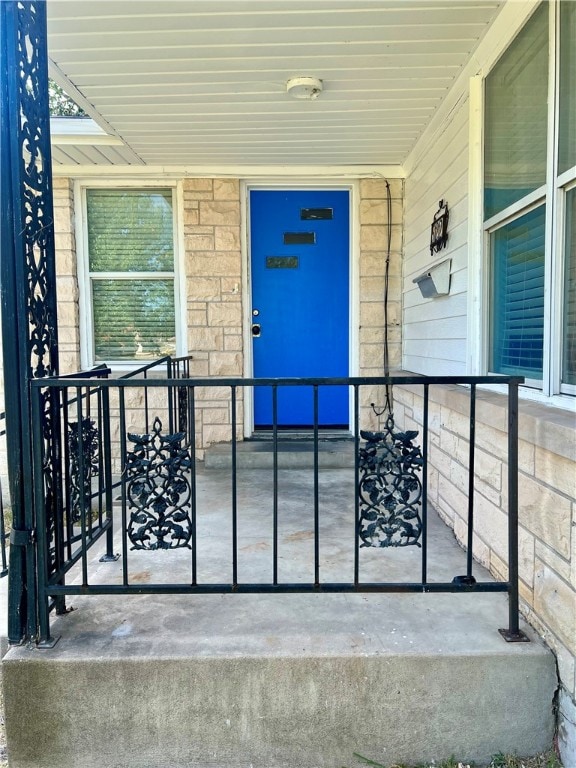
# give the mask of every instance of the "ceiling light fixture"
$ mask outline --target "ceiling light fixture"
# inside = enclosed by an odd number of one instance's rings
[[[289,95],[297,99],[316,99],[323,89],[323,81],[314,77],[293,77],[288,80],[286,84],[286,88]]]

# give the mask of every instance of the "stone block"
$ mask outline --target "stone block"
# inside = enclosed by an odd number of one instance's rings
[[[520,474],[519,479],[519,521],[537,537],[565,558],[570,557],[571,517],[571,505],[569,500],[540,484],[530,477]],[[504,489],[504,495],[507,505],[507,489]]]
[[[241,301],[240,281],[236,278],[221,278],[221,286],[222,294],[228,296],[236,296]]]
[[[362,344],[360,348],[360,366],[362,370],[370,368],[371,369],[376,369],[379,371],[379,375],[383,375],[384,371],[383,362],[383,347],[379,344]]]
[[[196,397],[198,401],[210,401],[229,400],[231,397],[231,391],[229,386],[218,386],[214,385],[206,387],[196,387]]]
[[[383,302],[362,302],[360,306],[360,324],[362,328],[367,326],[371,327],[383,327],[384,323],[384,307]]]
[[[243,347],[243,338],[241,334],[233,334],[225,333],[224,338],[224,351],[242,351]]]
[[[55,232],[55,249],[57,252],[62,250],[69,251],[73,251],[75,247],[75,238],[73,233],[69,232]]]
[[[186,251],[199,251],[214,250],[214,234],[187,234],[185,237],[185,247]]]
[[[203,447],[207,447],[213,443],[224,442],[229,442],[231,439],[231,430],[229,425],[212,424],[208,424],[203,426],[202,434],[203,438]]]
[[[403,198],[403,180],[399,179],[392,179],[388,180],[367,178],[360,181],[360,195],[361,199],[374,198],[386,199],[387,195],[387,181],[390,188],[390,194],[393,199]]]
[[[57,307],[57,313],[58,323],[60,327],[75,328],[78,324],[79,320],[78,313],[78,306],[76,302],[59,301]]]
[[[240,302],[213,302],[208,305],[208,326],[224,326],[234,328],[241,330],[242,326],[242,310]]]
[[[474,528],[478,535],[500,559],[507,562],[508,550],[508,518],[500,508],[479,494],[475,495],[475,512],[474,517],[475,521]]]
[[[365,225],[360,227],[360,247],[362,251],[382,251],[387,249],[388,237],[388,229],[386,226],[374,225]],[[402,247],[402,226],[399,224],[392,227],[391,251],[399,251]]]
[[[537,559],[536,564],[534,584],[534,609],[550,628],[561,640],[572,653],[576,653],[576,590],[563,580],[549,567]]]
[[[185,178],[183,181],[183,188],[184,192],[197,191],[209,191],[213,190],[213,180],[210,178]]]
[[[189,278],[199,275],[217,277],[229,277],[233,276],[240,280],[241,276],[241,259],[239,254],[220,253],[201,253],[189,254],[186,259],[187,273]]]
[[[214,201],[225,200],[240,200],[240,189],[239,180],[235,179],[214,179],[213,185],[214,187]]]
[[[220,251],[240,251],[241,244],[240,241],[240,226],[226,225],[228,226],[216,226],[214,230],[215,242],[215,250]]]
[[[199,326],[201,327],[206,326],[207,322],[206,310],[187,310],[187,322],[189,326]]]
[[[440,472],[438,480],[438,485],[439,499],[444,502],[446,502],[451,509],[461,515],[464,513],[468,505],[467,500],[467,496],[454,486],[454,484]]]
[[[73,212],[70,206],[54,207],[54,226],[55,232],[61,233],[71,233],[74,231],[73,218]]]
[[[223,332],[221,328],[207,327],[189,327],[188,332],[188,347],[194,356],[195,351],[204,351],[211,352],[215,350],[221,350],[223,347]]]
[[[230,424],[230,413],[228,409],[220,407],[218,408],[204,408],[203,421],[204,425],[220,424],[221,425]]]
[[[360,201],[360,225],[369,224],[386,225],[388,222],[388,205],[387,200],[380,200],[375,198],[373,199],[364,199]],[[403,212],[403,200],[396,199],[392,201],[392,222],[397,224],[402,222]]]
[[[62,177],[54,176],[52,180],[52,185],[55,196],[62,190],[66,190],[68,193],[71,189],[71,183],[70,179],[66,177]]]
[[[187,287],[188,301],[198,302],[199,301],[212,301],[217,300],[220,296],[221,287],[219,278],[201,277],[196,277],[187,281]]]
[[[475,454],[475,474],[485,483],[494,489],[500,492],[502,485],[502,461],[484,451],[476,449]]]
[[[209,359],[209,372],[211,376],[216,376],[233,377],[242,376],[243,364],[242,354],[235,352],[214,352]]]
[[[183,221],[185,227],[192,226],[197,226],[199,223],[199,213],[198,208],[192,208],[191,206],[187,206],[184,211],[184,223]]]
[[[555,489],[571,498],[576,498],[576,474],[573,462],[563,457],[536,446],[535,449],[535,473],[536,477],[547,485]]]
[[[566,581],[570,583],[572,578],[571,561],[564,558],[540,540],[536,538],[535,547],[535,556],[547,565]]]
[[[189,191],[184,194],[184,203],[185,207],[189,207],[192,202],[211,201],[213,200],[213,191]]]
[[[240,203],[236,201],[229,201],[200,202],[200,223],[207,225],[220,225],[239,226],[240,222]]]
[[[373,276],[369,277],[360,277],[360,301],[376,302],[384,300],[384,276]]]
[[[367,251],[361,252],[359,261],[360,267],[360,276],[385,275],[387,254],[383,249],[382,251]],[[389,276],[402,277],[402,254],[398,251],[393,251],[390,255]]]

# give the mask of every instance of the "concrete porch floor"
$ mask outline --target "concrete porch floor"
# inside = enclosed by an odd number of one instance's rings
[[[336,768],[359,765],[354,752],[383,763],[423,761],[451,756],[482,762],[498,751],[528,754],[549,748],[553,734],[553,698],[556,687],[555,659],[529,629],[530,644],[506,644],[496,630],[507,625],[507,597],[497,594],[321,594],[299,595],[92,596],[68,598],[72,613],[53,620],[53,632],[61,638],[51,651],[12,647],[3,663],[10,768],[277,768]],[[280,497],[279,580],[312,582],[312,473],[307,470],[282,470],[279,476]],[[352,581],[354,477],[351,469],[324,469],[320,476],[322,581]],[[250,582],[271,580],[271,471],[246,469],[239,472],[239,581]],[[224,582],[231,577],[230,475],[227,470],[201,470],[198,477],[199,581]],[[141,584],[190,580],[190,551],[129,552],[130,582]],[[420,581],[420,548],[361,550],[361,577],[366,580]],[[431,511],[429,523],[429,581],[448,581],[465,571],[465,555],[446,526]],[[90,583],[120,583],[122,563],[99,564],[103,543],[91,549]],[[478,581],[491,578],[481,567],[475,566]]]

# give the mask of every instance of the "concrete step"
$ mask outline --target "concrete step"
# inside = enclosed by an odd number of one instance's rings
[[[76,599],[63,637],[50,652],[14,647],[2,663],[11,768],[273,768],[360,768],[355,752],[382,764],[419,764],[452,756],[486,765],[495,752],[531,754],[551,748],[554,730],[553,699],[556,683],[554,656],[530,633],[532,643],[507,645],[494,628],[486,628],[480,610],[471,610],[464,621],[454,613],[454,597],[454,596],[241,595],[184,597],[142,596],[130,611],[120,609],[125,600],[116,596],[102,599],[105,619],[96,626],[86,622],[86,599]]]
[[[314,467],[314,442],[310,439],[283,438],[278,440],[278,466],[282,469],[305,469]],[[273,467],[274,457],[274,444],[270,438],[260,440],[248,440],[237,443],[237,468],[242,469],[267,469]],[[320,468],[354,468],[354,441],[351,437],[346,439],[322,438],[318,444],[318,461]],[[215,470],[231,468],[232,462],[231,443],[222,443],[209,447],[205,453],[205,468]]]

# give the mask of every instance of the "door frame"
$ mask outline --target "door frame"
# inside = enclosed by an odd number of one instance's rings
[[[347,191],[349,195],[349,361],[349,376],[357,376],[359,369],[359,317],[360,299],[359,258],[360,254],[359,197],[359,180],[337,180],[320,177],[315,179],[280,179],[273,181],[241,180],[241,230],[242,276],[244,374],[246,378],[253,378],[252,318],[251,314],[252,302],[250,248],[250,192],[254,190],[263,191],[304,191],[308,190],[329,191]],[[254,431],[254,398],[252,389],[244,389],[244,438],[250,438]],[[353,433],[353,393],[351,389],[349,398],[350,432]]]

